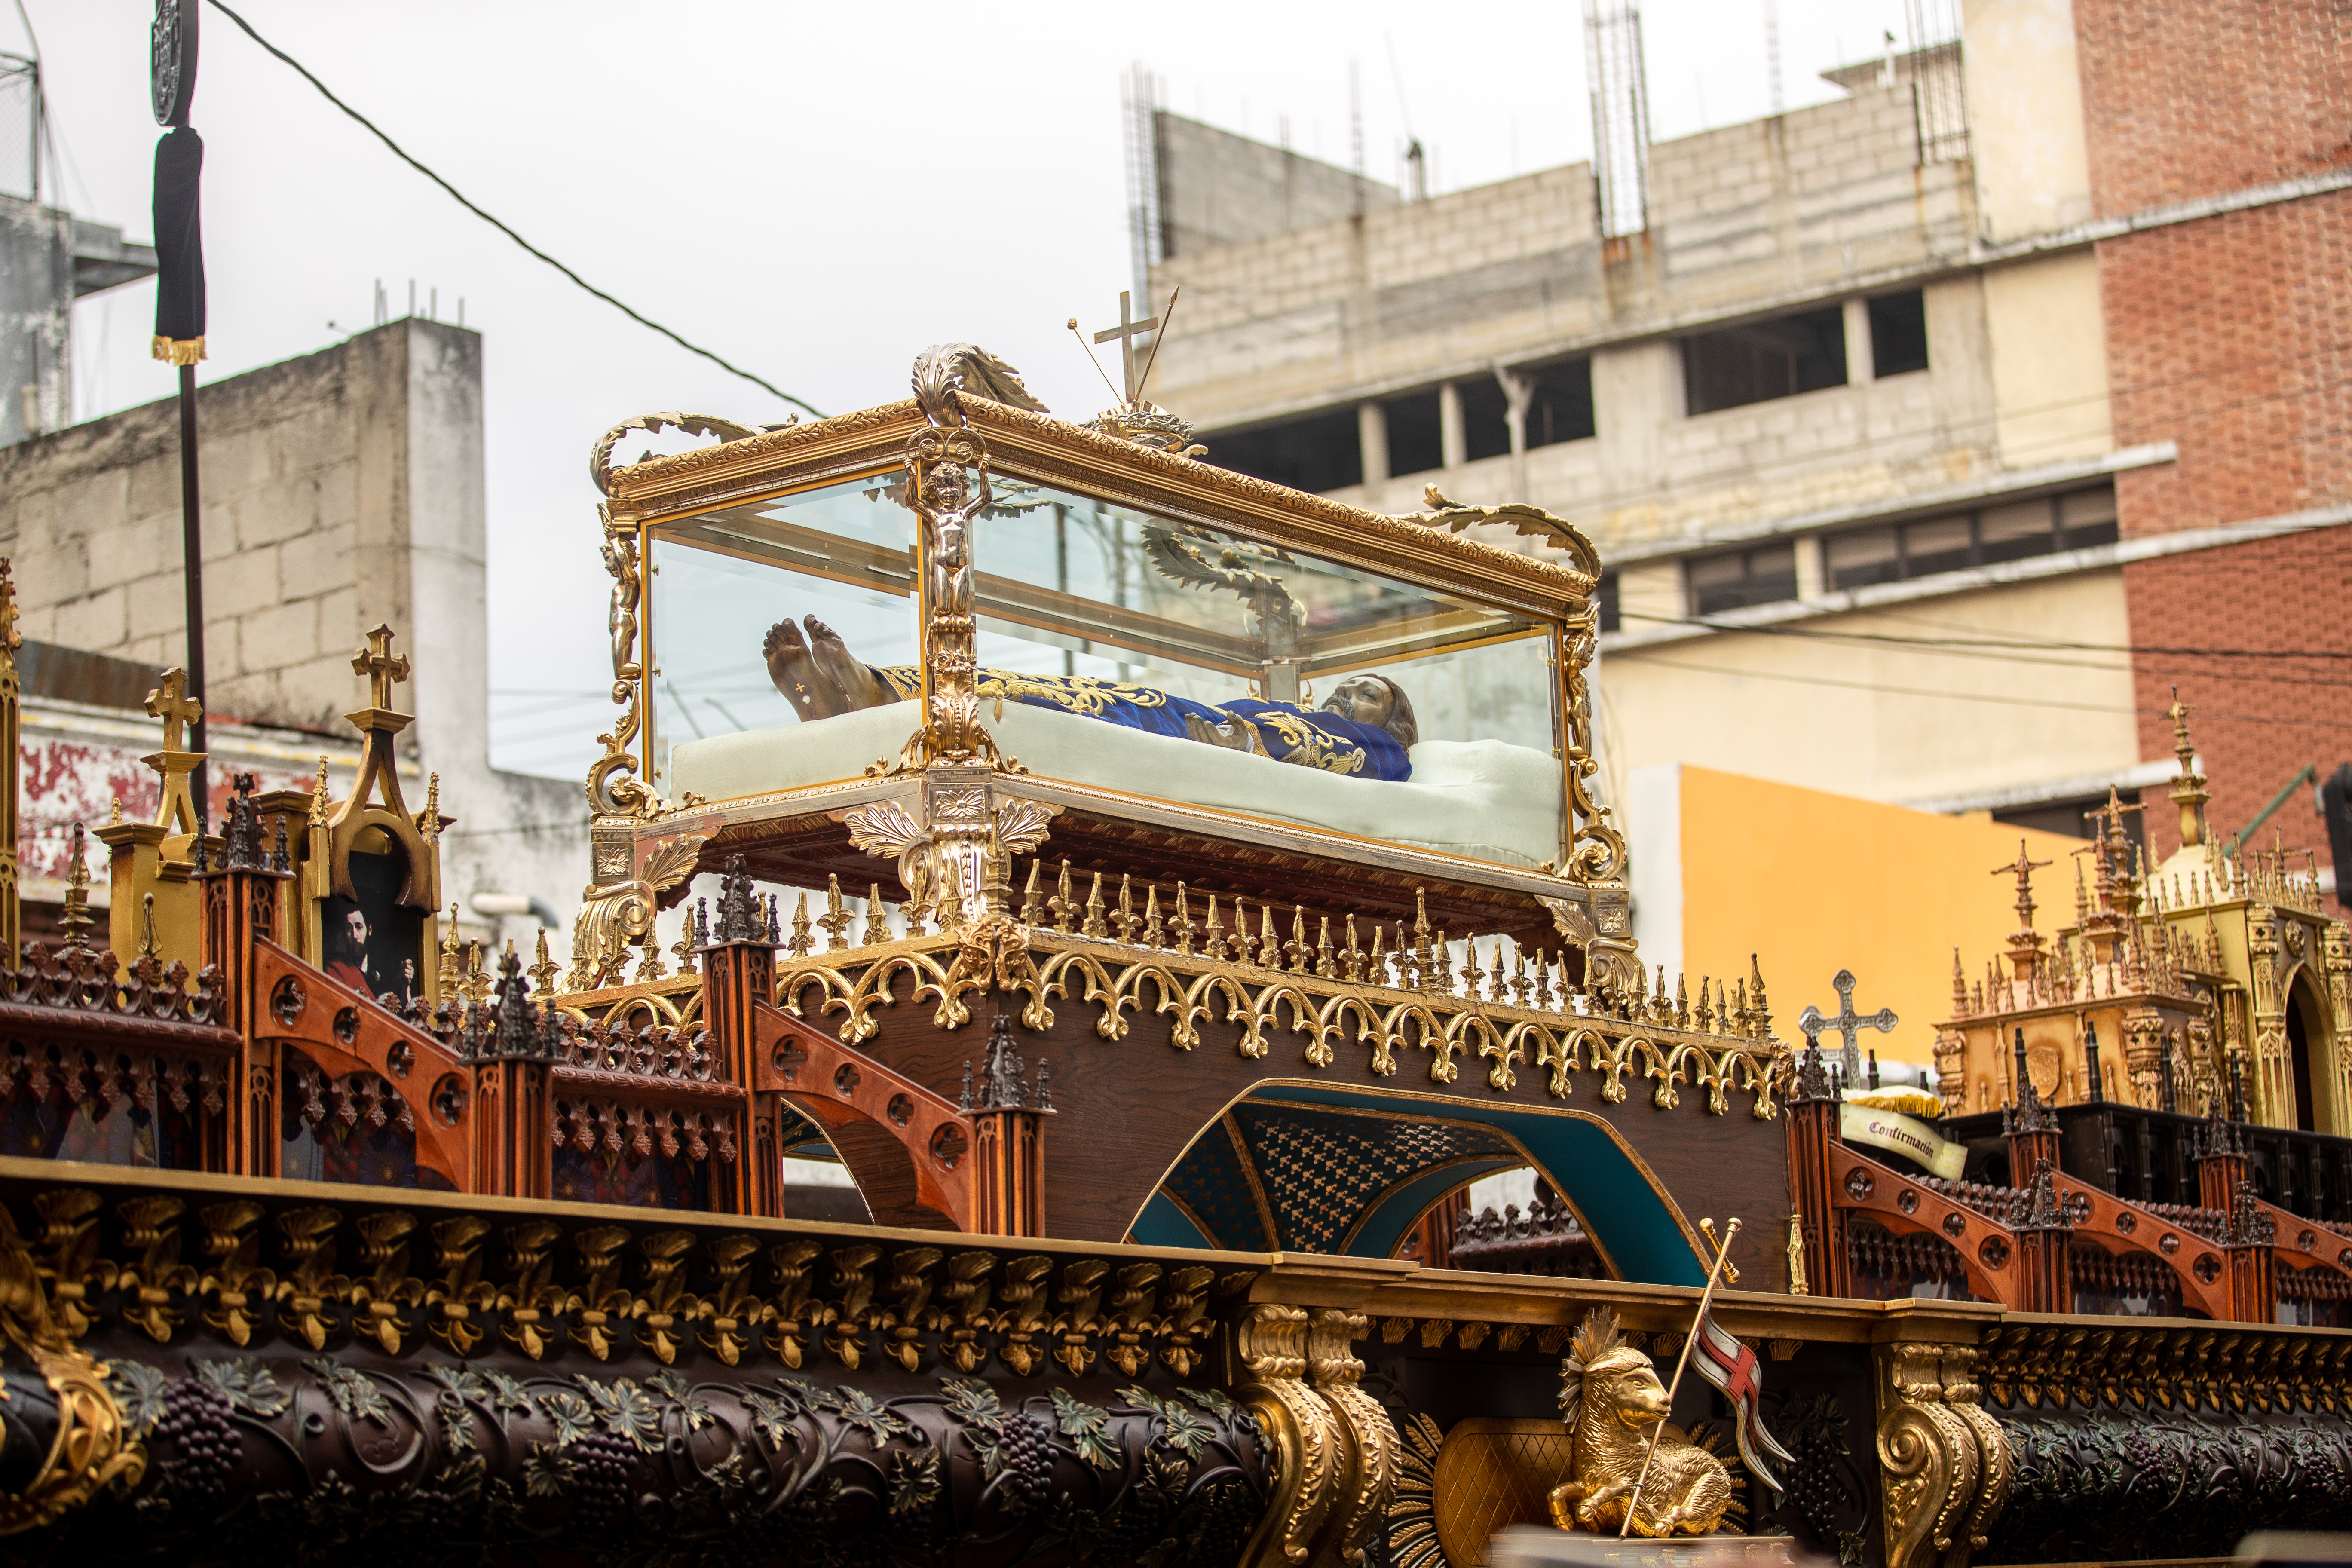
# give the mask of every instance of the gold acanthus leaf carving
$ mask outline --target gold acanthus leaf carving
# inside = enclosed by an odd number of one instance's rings
[[[1062,812],[1062,806],[1023,799],[1005,801],[996,808],[995,820],[999,849],[1005,854],[1018,854],[1031,849],[1045,840],[1053,819]]]
[[[922,844],[926,836],[922,826],[898,803],[887,801],[854,807],[841,814],[839,819],[849,831],[853,845],[866,854],[886,858],[896,858]]]
[[[647,859],[643,868],[642,879],[655,893],[665,891],[679,883],[692,871],[706,839],[703,836],[689,836],[658,847]]]
[[[593,446],[589,461],[590,476],[601,493],[609,496],[612,485],[611,455],[617,443],[632,430],[654,434],[669,427],[692,436],[716,436],[722,444],[798,424],[797,415],[778,425],[748,425],[713,415],[663,412],[635,416],[611,428]]]
[[[1398,521],[1459,533],[1470,526],[1489,523],[1507,524],[1520,536],[1539,538],[1568,554],[1575,569],[1598,583],[1601,568],[1597,552],[1588,539],[1570,522],[1529,503],[1516,502],[1483,507],[1454,502],[1443,495],[1433,481],[1424,487],[1426,511],[1402,515]]]

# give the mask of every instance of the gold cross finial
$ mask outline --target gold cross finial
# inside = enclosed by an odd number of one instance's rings
[[[369,678],[371,684],[370,707],[385,710],[392,707],[393,685],[407,681],[412,666],[405,655],[394,655],[390,648],[394,635],[388,625],[381,624],[368,631],[366,647],[353,657],[352,667],[355,672]]]
[[[1122,290],[1119,296],[1119,326],[1095,332],[1093,342],[1099,344],[1116,340],[1119,342],[1123,358],[1125,399],[1130,406],[1139,400],[1140,386],[1137,364],[1136,340],[1140,334],[1159,328],[1159,319],[1150,317],[1136,320],[1131,318],[1131,291]]]
[[[2173,721],[2176,737],[2176,755],[2181,763],[2182,775],[2186,776],[2193,771],[2194,752],[2189,731],[2188,719],[2193,709],[2180,700],[2179,689],[2177,684],[2171,688],[2173,700],[2165,714]]]
[[[185,750],[184,727],[202,717],[204,710],[200,700],[186,694],[186,673],[176,666],[163,672],[158,686],[147,694],[144,710],[164,722],[163,751],[179,752]]]
[[[1992,875],[2014,874],[2018,884],[2018,901],[2016,907],[2019,912],[2021,931],[2030,931],[2032,928],[2032,914],[2036,906],[2032,897],[2031,875],[2033,870],[2045,868],[2053,863],[2031,861],[2026,839],[2021,838],[2019,854],[2015,861],[1992,868]]]

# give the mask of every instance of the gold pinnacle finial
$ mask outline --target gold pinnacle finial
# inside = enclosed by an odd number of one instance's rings
[[[78,950],[87,945],[85,932],[93,921],[89,910],[89,889],[91,879],[86,858],[86,837],[84,826],[79,820],[73,825],[68,866],[67,891],[58,922],[66,933],[65,946]]]
[[[2180,700],[2178,686],[2172,688],[2174,700],[2166,712],[2174,721],[2176,740],[2175,751],[2181,773],[2169,795],[2180,811],[2179,836],[2183,847],[2195,847],[2208,842],[2204,808],[2210,796],[2205,777],[2195,768],[2196,755],[2189,732],[2188,718],[2192,710]]]
[[[534,992],[544,994],[555,990],[558,975],[558,965],[551,960],[548,938],[548,928],[542,925],[538,931],[534,963],[525,970]]]
[[[323,826],[327,823],[330,802],[329,758],[323,753],[319,756],[318,773],[309,818],[313,825]]]

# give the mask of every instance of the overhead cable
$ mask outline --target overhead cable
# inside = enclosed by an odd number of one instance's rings
[[[393,153],[436,184],[468,211],[492,226],[531,256],[552,268],[579,288],[681,347],[820,419],[825,416],[813,405],[779,388],[768,381],[687,340],[677,332],[648,318],[588,281],[561,261],[528,242],[514,229],[465,196],[446,180],[405,151],[381,129],[332,91],[302,64],[262,37],[249,23],[220,0],[210,2],[266,51],[293,69],[332,104],[383,142]]]

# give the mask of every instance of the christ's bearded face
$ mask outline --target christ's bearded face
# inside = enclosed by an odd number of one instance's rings
[[[1386,728],[1394,711],[1394,696],[1386,682],[1371,677],[1355,677],[1340,683],[1321,706],[1323,710],[1352,721],[1377,728]]]

